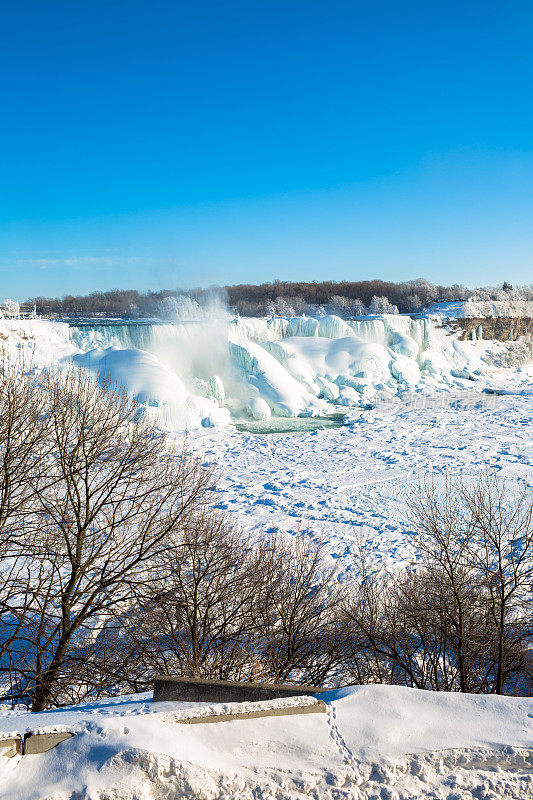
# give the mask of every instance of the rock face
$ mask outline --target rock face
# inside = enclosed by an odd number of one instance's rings
[[[477,339],[481,338],[479,334],[479,329],[481,326],[482,336],[483,339],[492,339],[500,341],[513,341],[522,336],[529,336],[533,335],[533,319],[528,317],[519,317],[515,318],[509,317],[487,318],[458,318],[454,320],[455,329],[462,329],[464,333],[460,336],[460,340]]]

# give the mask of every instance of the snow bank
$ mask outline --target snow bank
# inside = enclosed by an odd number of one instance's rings
[[[388,686],[367,686],[341,690],[323,697],[328,707],[327,714],[266,718],[190,726],[175,724],[184,712],[194,713],[194,705],[174,703],[151,704],[147,695],[110,699],[89,705],[36,714],[23,714],[6,709],[0,719],[0,728],[46,727],[58,718],[69,723],[78,735],[43,755],[0,760],[0,799],[5,800],[38,800],[73,797],[100,800],[113,797],[122,800],[185,798],[229,800],[237,797],[299,800],[304,798],[418,800],[429,798],[531,798],[533,790],[532,769],[533,699],[436,693]]]
[[[0,344],[6,348],[8,352],[14,353],[18,352],[23,353],[27,363],[33,363],[39,366],[43,364],[57,363],[57,359],[77,351],[70,337],[69,328],[66,324],[44,320],[23,319],[17,320],[0,319]]]
[[[335,705],[337,723],[354,756],[362,760],[378,760],[382,758],[392,758],[413,753],[429,752],[447,749],[480,747],[493,748],[508,745],[528,747],[533,744],[533,698],[514,698],[497,696],[425,691],[397,686],[371,685],[338,690],[328,703]]]

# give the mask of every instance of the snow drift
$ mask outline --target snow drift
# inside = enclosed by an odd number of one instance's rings
[[[343,689],[322,696],[327,705],[327,714],[267,718],[189,726],[175,723],[178,718],[195,712],[192,704],[152,703],[150,695],[121,697],[32,715],[4,709],[0,714],[0,730],[22,732],[27,728],[45,730],[66,726],[77,735],[49,752],[39,755],[0,759],[0,800],[47,800],[72,797],[88,800],[115,798],[122,800],[195,798],[202,800],[245,798],[365,800],[375,799],[416,800],[429,797],[468,800],[472,798],[524,798],[533,797],[533,699],[437,693],[399,687],[374,685]]]

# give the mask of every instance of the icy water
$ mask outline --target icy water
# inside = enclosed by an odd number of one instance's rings
[[[251,420],[241,420],[235,423],[237,431],[255,434],[296,433],[307,433],[319,429],[343,427],[345,415],[338,413],[325,416],[305,417],[272,417],[271,419],[263,421]]]

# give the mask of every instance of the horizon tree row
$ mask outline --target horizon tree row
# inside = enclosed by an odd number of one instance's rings
[[[257,316],[267,314],[276,303],[285,303],[295,308],[296,313],[308,313],[319,308],[330,306],[349,309],[351,313],[358,313],[358,309],[369,309],[374,298],[384,298],[392,306],[396,306],[400,312],[415,312],[439,300],[465,300],[471,295],[473,291],[457,285],[449,287],[437,286],[424,279],[399,283],[371,280],[352,282],[345,281],[299,282],[276,281],[259,285],[246,284],[205,289],[148,291],[143,293],[133,289],[114,289],[106,292],[96,291],[84,296],[66,295],[60,298],[33,297],[26,302],[36,306],[37,313],[48,315],[78,315],[133,318],[165,316],[169,312],[165,302],[170,298],[187,296],[203,305],[208,303],[215,297],[233,311],[242,315]]]

